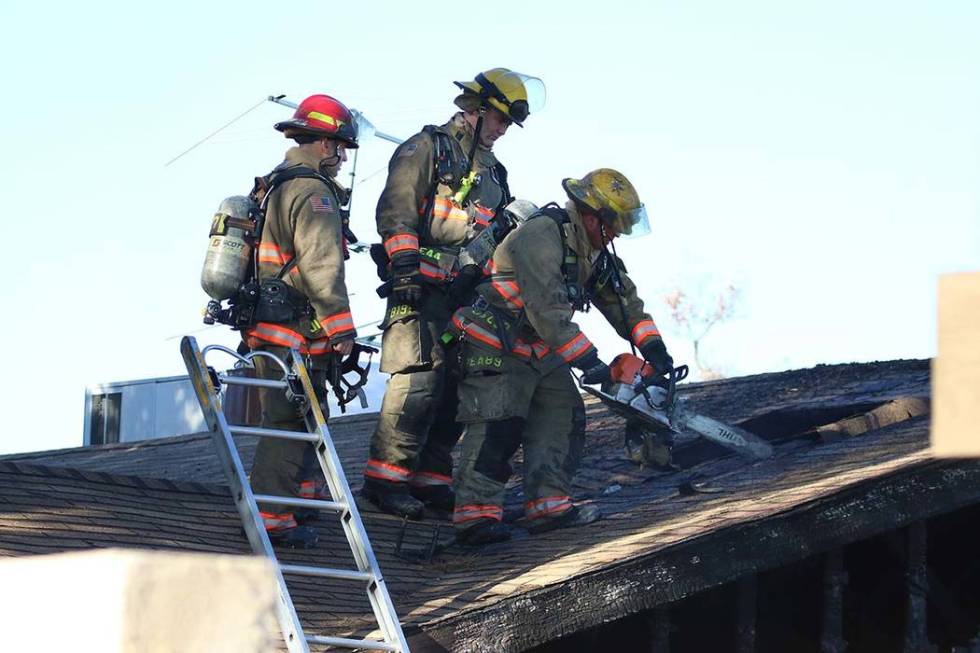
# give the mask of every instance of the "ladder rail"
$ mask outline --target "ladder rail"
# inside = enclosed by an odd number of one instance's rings
[[[333,637],[309,636],[308,641],[312,643],[337,647],[342,648],[388,651],[402,651],[397,646],[374,640],[363,640]]]
[[[194,337],[186,336],[181,340],[181,351],[220,460],[229,482],[245,533],[254,552],[272,560],[278,587],[277,616],[289,653],[309,653],[308,643],[328,644],[344,647],[360,647],[409,653],[407,642],[331,436],[309,373],[298,350],[290,348],[284,361],[268,352],[252,352],[274,359],[284,371],[283,380],[240,383],[241,378],[212,373],[203,358],[210,349],[222,350],[251,365],[250,359],[218,345],[208,346],[201,352]],[[257,499],[279,505],[305,505],[341,514],[340,520],[358,571],[350,571],[280,564],[274,551],[259,512]],[[305,635],[283,575],[287,573],[366,581],[367,597],[384,641],[362,640]],[[332,501],[306,500],[298,498],[255,495],[252,491],[234,440],[234,435],[251,435],[309,441],[316,451],[316,458],[329,488]],[[288,390],[289,386],[297,381],[305,398],[304,418],[308,433],[284,431],[228,424],[221,407],[217,384],[253,386]]]
[[[211,379],[203,356],[193,336],[185,336],[181,342],[181,351],[193,386],[209,428],[213,443],[229,482],[236,507],[239,513],[246,536],[254,552],[272,560],[278,588],[276,610],[284,640],[290,653],[309,653],[309,647],[271,543],[267,534],[228,424],[218,402],[218,392]]]
[[[297,376],[308,399],[308,409],[304,417],[309,431],[321,433],[319,441],[315,446],[319,455],[316,456],[333,499],[347,504],[348,510],[340,519],[359,571],[374,573],[374,582],[368,586],[367,595],[378,624],[387,642],[395,643],[401,651],[408,652],[408,647],[387,588],[366,532],[351,490],[313,387],[312,381],[297,351],[293,349],[290,353],[289,366]]]

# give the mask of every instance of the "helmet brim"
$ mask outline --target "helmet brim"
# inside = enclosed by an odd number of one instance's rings
[[[569,198],[591,210],[595,210],[588,204],[588,193],[581,181],[573,178],[566,178],[562,180],[562,186]]]
[[[343,142],[348,149],[356,149],[360,146],[357,141],[345,136],[339,131],[329,131],[310,127],[304,120],[290,119],[273,124],[275,129],[283,133],[288,137],[301,134],[324,138],[329,138]]]

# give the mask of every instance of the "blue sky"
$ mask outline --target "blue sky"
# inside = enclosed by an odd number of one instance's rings
[[[692,292],[733,283],[742,291],[737,317],[717,328],[704,343],[704,359],[732,375],[835,362],[933,356],[935,352],[935,296],[938,274],[980,269],[980,5],[973,2],[695,2],[493,3],[485,6],[387,2],[274,4],[266,3],[6,3],[0,10],[0,52],[5,62],[0,158],[6,219],[2,337],[6,346],[1,453],[81,444],[83,393],[89,384],[182,373],[177,337],[202,328],[199,277],[211,215],[224,196],[241,193],[279,161],[287,143],[270,125],[289,111],[268,103],[167,168],[164,163],[271,92],[297,100],[313,92],[329,92],[364,112],[385,132],[405,136],[452,115],[453,81],[499,65],[542,77],[549,88],[547,107],[496,145],[518,195],[539,203],[562,199],[560,180],[604,165],[620,169],[632,179],[651,212],[653,234],[621,244],[620,251],[677,359],[689,360],[691,347],[669,321],[662,297],[676,287]],[[376,239],[372,214],[392,145],[376,140],[361,148],[353,226],[364,242]],[[355,321],[365,324],[381,316],[371,262],[357,258],[349,269]],[[627,348],[593,312],[580,321],[607,359]],[[197,333],[202,342],[234,342],[234,337],[219,328]]]

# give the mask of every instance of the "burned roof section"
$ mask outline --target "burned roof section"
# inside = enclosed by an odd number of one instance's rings
[[[363,506],[363,519],[413,650],[521,651],[565,635],[672,601],[738,577],[980,500],[980,465],[972,461],[935,461],[928,452],[929,361],[896,361],[832,366],[685,385],[682,394],[700,412],[750,430],[770,441],[775,451],[770,459],[750,460],[693,436],[679,437],[674,457],[682,469],[668,472],[636,466],[623,456],[623,421],[596,402],[587,403],[589,426],[584,459],[575,481],[575,499],[598,503],[606,517],[596,524],[532,537],[517,528],[515,540],[478,549],[439,548],[429,561],[413,560],[395,553],[400,538],[402,552],[427,554],[433,540],[444,546],[451,538],[451,527],[430,520],[408,524]],[[248,552],[208,435],[204,434],[131,444],[0,457],[0,554],[17,555],[113,545]],[[352,594],[344,614],[319,609],[318,596],[344,590],[314,578],[294,585],[292,595],[305,625],[316,632],[360,633],[373,622],[360,594]],[[375,415],[334,419],[330,429],[350,482],[358,487]],[[324,515],[320,520],[321,546],[310,552],[286,552],[283,561],[320,565],[342,564],[348,553],[340,528]],[[517,477],[508,486],[508,508],[521,504],[519,466]],[[239,448],[248,467],[255,442],[244,439]]]

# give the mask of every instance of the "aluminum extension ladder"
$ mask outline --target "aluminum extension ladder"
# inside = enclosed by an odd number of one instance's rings
[[[298,352],[293,348],[285,361],[267,352],[255,352],[242,356],[228,348],[214,345],[199,349],[195,338],[186,335],[181,342],[181,352],[231,488],[247,537],[255,553],[266,557],[274,563],[278,585],[277,615],[288,650],[292,653],[309,653],[309,643],[351,649],[365,649],[409,653],[401,627],[331,438],[309,375]],[[333,501],[327,501],[253,494],[233,439],[235,435],[285,438],[310,442],[314,447]],[[357,565],[357,570],[279,564],[259,513],[257,502],[277,505],[310,508],[338,514]],[[364,640],[304,634],[283,575],[309,576],[363,583],[383,640]],[[219,389],[222,384],[281,389],[301,404],[308,432],[286,431],[228,424],[221,408]],[[206,365],[205,356],[211,350],[221,351],[252,367],[252,357],[265,356],[277,362],[283,368],[283,378],[279,380],[258,379],[217,373]]]

